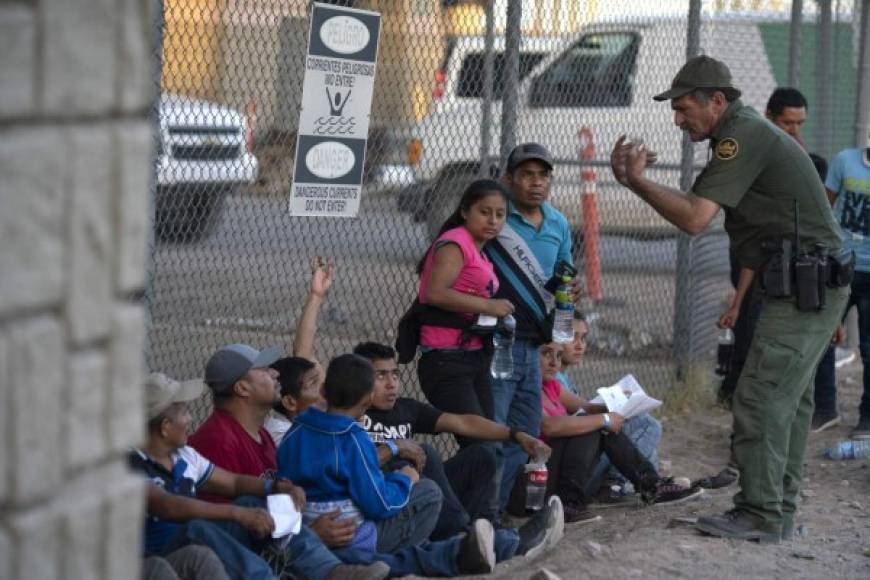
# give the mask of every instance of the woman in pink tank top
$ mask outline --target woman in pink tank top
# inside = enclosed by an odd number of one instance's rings
[[[483,252],[483,246],[497,236],[504,224],[507,210],[508,190],[498,181],[486,179],[472,182],[463,194],[458,207],[443,225],[436,239],[419,264],[418,271],[420,276],[419,301],[451,313],[458,313],[471,319],[480,313],[500,318],[512,313],[514,308],[510,301],[493,298],[498,288],[498,281],[492,265]],[[459,329],[423,324],[420,335],[420,343],[423,353],[418,365],[418,375],[422,390],[431,404],[444,411],[461,414],[473,414],[493,418],[493,400],[489,366],[490,357],[483,348],[483,339]],[[471,441],[460,441],[461,445]]]

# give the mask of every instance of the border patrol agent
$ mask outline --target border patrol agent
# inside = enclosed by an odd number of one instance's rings
[[[618,139],[611,154],[611,165],[616,178],[674,225],[693,236],[704,230],[722,207],[725,212],[725,229],[742,265],[754,271],[754,279],[764,291],[763,309],[733,401],[735,455],[740,469],[740,491],[733,497],[734,508],[722,515],[699,518],[698,529],[707,534],[727,538],[775,542],[792,537],[805,443],[813,411],[813,374],[836,329],[849,295],[850,255],[841,252],[841,235],[811,160],[795,140],[769,123],[755,110],[742,104],[727,65],[705,55],[689,60],[675,76],[671,89],[653,97],[659,101],[670,100],[675,123],[696,142],[710,140],[710,159],[689,192],[685,193],[645,178],[644,170],[656,157],[642,146]],[[800,234],[798,248],[792,249],[796,210]]]

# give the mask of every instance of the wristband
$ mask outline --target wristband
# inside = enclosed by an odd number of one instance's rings
[[[603,416],[604,421],[604,425],[603,428],[608,431],[610,431],[611,421],[610,417],[608,413],[604,413]]]
[[[513,428],[509,428],[509,440],[516,443],[519,443],[517,436],[519,432],[518,430]]]
[[[264,479],[264,496],[272,495],[274,488],[275,480],[271,478],[267,478],[269,479]]]
[[[385,444],[390,450],[393,457],[397,457],[399,453],[399,449],[397,444],[392,440],[391,439],[387,439],[386,441],[385,439]]]

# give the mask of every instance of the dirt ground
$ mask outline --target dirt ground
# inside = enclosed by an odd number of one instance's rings
[[[563,579],[600,578],[611,580],[639,578],[660,579],[681,578],[704,579],[870,579],[870,461],[829,461],[822,454],[831,443],[846,438],[857,420],[857,409],[861,388],[861,363],[857,362],[838,370],[839,403],[844,419],[842,424],[810,438],[806,454],[801,506],[797,520],[798,531],[794,540],[774,545],[716,539],[700,535],[690,526],[673,522],[674,517],[695,517],[727,510],[736,486],[707,491],[700,499],[675,506],[601,510],[602,521],[581,526],[567,526],[564,539],[558,546],[532,561],[516,560],[500,565],[491,577],[526,580],[544,568]],[[660,450],[664,473],[693,479],[718,472],[727,463],[731,414],[711,403],[693,411],[663,417],[664,433]]]

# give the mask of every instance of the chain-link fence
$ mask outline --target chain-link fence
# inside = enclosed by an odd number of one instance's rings
[[[575,237],[574,257],[586,279],[592,335],[588,359],[570,373],[587,394],[631,372],[653,393],[664,396],[675,383],[675,370],[702,369],[702,381],[711,381],[716,321],[729,295],[727,240],[719,225],[693,239],[682,237],[642,202],[615,183],[606,161],[613,142],[624,132],[660,153],[652,178],[677,186],[706,161],[706,148],[697,145],[687,166],[669,107],[650,98],[667,87],[687,54],[687,39],[696,39],[698,51],[727,61],[747,104],[763,110],[769,94],[799,69],[798,85],[811,102],[804,137],[809,149],[828,156],[853,142],[858,33],[851,2],[805,2],[798,53],[792,48],[791,3],[776,0],[702,2],[691,27],[686,2],[523,2],[518,51],[506,52],[507,4],[429,0],[335,2],[380,12],[382,23],[360,214],[354,219],[292,217],[287,213],[309,23],[310,3],[292,0],[164,0],[157,144],[154,244],[149,303],[151,317],[148,365],[179,377],[201,376],[205,360],[218,345],[235,342],[288,347],[308,289],[311,257],[318,255],[335,258],[339,272],[320,318],[318,353],[322,361],[349,350],[360,340],[393,343],[398,318],[415,297],[418,280],[413,268],[469,180],[497,170],[504,146],[532,140],[546,145],[557,159],[550,201],[569,218]],[[411,366],[402,372],[406,393],[417,393],[416,374]],[[819,4],[832,7],[825,29],[820,28]],[[819,56],[822,45],[831,51],[829,60]]]

